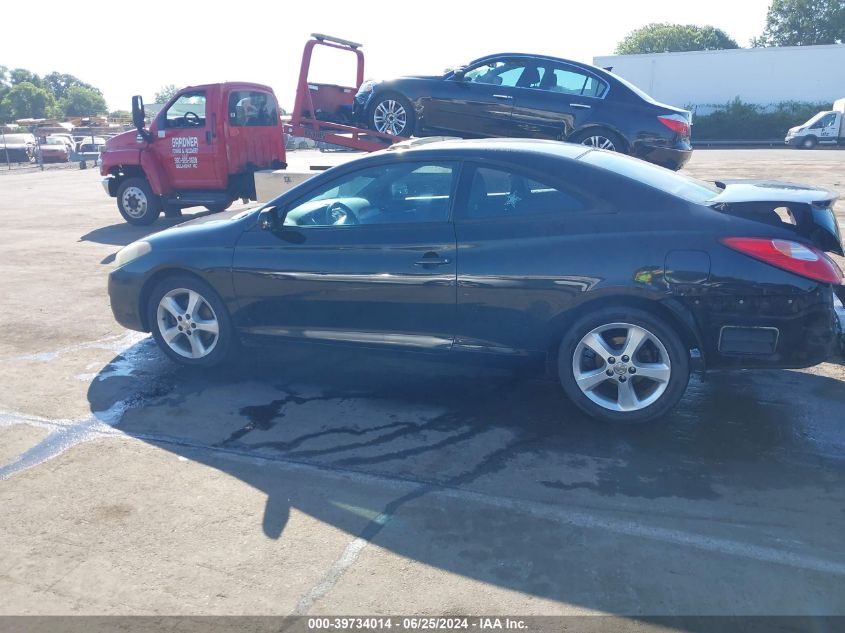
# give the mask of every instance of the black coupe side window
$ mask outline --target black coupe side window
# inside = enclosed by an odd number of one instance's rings
[[[290,226],[339,226],[434,222],[448,222],[458,164],[450,162],[401,162],[365,169],[339,177],[296,203],[286,214],[284,224]]]
[[[468,200],[467,217],[471,219],[502,217],[520,217],[536,215],[564,213],[588,209],[588,203],[576,193],[565,190],[558,185],[550,185],[514,172],[498,169],[479,167],[474,171]]]

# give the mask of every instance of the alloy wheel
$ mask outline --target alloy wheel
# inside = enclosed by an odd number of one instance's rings
[[[203,358],[213,351],[219,340],[219,321],[209,302],[195,290],[177,288],[168,292],[161,298],[157,310],[157,324],[163,341],[172,351],[186,358],[197,359]]]
[[[378,103],[374,111],[373,117],[373,121],[377,131],[396,136],[400,135],[405,129],[407,125],[407,113],[403,105],[399,101],[387,99]]]
[[[585,138],[582,142],[582,144],[590,147],[612,151],[616,151],[615,144],[611,140],[604,136],[599,135],[596,135]]]
[[[671,362],[665,346],[653,333],[640,326],[627,323],[610,323],[596,328],[584,335],[576,347],[573,357],[572,366],[575,382],[582,393],[594,403],[608,410],[626,412],[641,410],[656,402],[666,391],[672,374]]]

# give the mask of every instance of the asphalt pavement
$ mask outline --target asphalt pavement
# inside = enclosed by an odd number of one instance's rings
[[[810,370],[725,372],[692,379],[687,397],[670,416],[649,425],[620,427],[588,420],[569,404],[559,388],[528,367],[516,369],[430,357],[299,347],[253,353],[213,372],[178,368],[160,354],[147,335],[123,331],[112,319],[104,283],[120,247],[176,221],[163,218],[150,229],[127,226],[100,187],[96,171],[64,170],[1,177],[0,332],[0,614],[393,614],[622,615],[622,625],[656,615],[845,615],[845,367],[841,356]],[[698,150],[687,172],[700,178],[757,177],[815,183],[844,191],[845,152],[777,150]],[[305,151],[293,157],[311,165],[326,157]]]

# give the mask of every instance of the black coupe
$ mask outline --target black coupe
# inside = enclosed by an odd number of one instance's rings
[[[844,253],[832,206],[837,194],[824,189],[767,182],[705,183],[618,153],[553,141],[500,139],[440,141],[420,138],[338,166],[300,185],[258,209],[189,222],[123,248],[108,284],[115,319],[128,328],[150,332],[166,354],[179,363],[208,366],[222,361],[235,346],[290,340],[439,352],[547,357],[569,397],[588,414],[609,420],[640,421],[664,414],[681,398],[693,368],[806,367],[826,360],[837,339],[834,293],[845,296],[841,272],[824,251]]]

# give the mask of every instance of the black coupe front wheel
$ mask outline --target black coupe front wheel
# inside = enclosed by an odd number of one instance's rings
[[[151,292],[147,306],[147,316],[154,339],[167,356],[180,364],[207,367],[217,365],[226,359],[234,344],[234,337],[230,318],[223,302],[215,290],[205,282],[192,276],[179,274],[171,276],[159,282]]]

